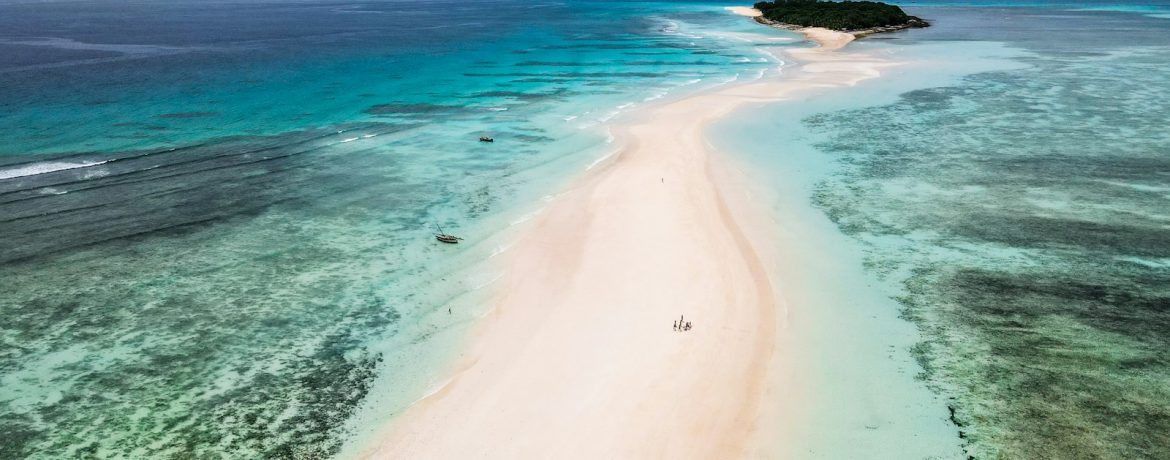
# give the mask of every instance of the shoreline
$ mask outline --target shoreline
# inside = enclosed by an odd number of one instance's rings
[[[928,27],[911,23],[906,23],[897,25],[838,31],[834,30],[834,32],[846,33],[857,38],[861,38],[870,35],[917,28]],[[760,24],[782,29],[800,32],[809,29],[822,29],[780,22],[767,19],[761,15],[753,17],[755,21]]]
[[[915,28],[929,27],[928,22],[921,25],[912,22],[898,25],[839,31],[830,29],[815,27],[808,27],[795,24],[791,24],[775,21],[767,18],[763,16],[762,12],[754,8],[746,7],[725,7],[726,10],[738,15],[750,17],[759,24],[785,30],[799,32],[808,35],[808,31],[827,31],[846,34],[850,35],[855,38],[862,38],[872,34],[892,32]]]
[[[853,33],[836,31],[830,29],[815,27],[806,27],[781,23],[764,18],[759,10],[748,7],[726,7],[725,10],[737,15],[751,18],[759,24],[793,32],[801,33],[806,39],[815,43],[817,47],[826,50],[838,50],[859,37]]]
[[[838,31],[802,29],[819,47],[783,50],[783,54],[801,63],[797,75],[723,87],[641,111],[613,129],[622,146],[615,155],[592,168],[555,199],[508,254],[507,275],[491,313],[477,325],[468,349],[447,382],[392,421],[360,456],[364,458],[567,458],[654,457],[687,458],[734,457],[761,450],[754,436],[765,406],[797,406],[794,395],[774,395],[767,387],[778,371],[773,361],[797,350],[779,350],[777,333],[784,330],[789,313],[785,294],[776,290],[774,267],[782,264],[769,242],[753,240],[742,228],[764,235],[778,221],[750,199],[751,187],[704,138],[708,126],[743,105],[772,102],[829,88],[852,86],[897,63],[861,54],[836,53],[854,37]],[[693,331],[675,333],[666,326],[681,314],[694,323]]]

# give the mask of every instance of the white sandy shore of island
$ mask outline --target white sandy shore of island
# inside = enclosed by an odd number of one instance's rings
[[[725,10],[738,15],[750,17],[757,17],[762,16],[762,12],[760,10],[749,7],[736,6],[732,7],[725,7]]]
[[[612,128],[622,147],[614,157],[590,171],[555,199],[507,254],[507,275],[499,291],[495,309],[479,325],[448,383],[395,418],[360,456],[364,458],[421,459],[506,458],[510,459],[693,458],[769,457],[758,438],[762,407],[795,407],[798,395],[768,386],[777,373],[799,376],[801,369],[781,368],[810,360],[783,358],[802,351],[781,347],[791,309],[800,309],[775,284],[778,251],[765,238],[780,219],[750,200],[750,188],[704,137],[705,127],[741,106],[787,99],[814,91],[854,85],[898,63],[877,56],[836,50],[853,38],[838,32],[805,29],[804,34],[822,46],[777,52],[801,64],[780,77],[773,76],[650,107]],[[671,326],[683,314],[695,329],[676,333]]]
[[[829,50],[834,50],[839,49],[851,42],[856,38],[853,34],[816,27],[810,27],[808,28],[798,28],[793,30],[801,33],[806,36],[809,40],[816,42],[820,47]],[[725,7],[725,10],[738,15],[755,18],[762,16],[762,12],[757,9],[749,7]]]

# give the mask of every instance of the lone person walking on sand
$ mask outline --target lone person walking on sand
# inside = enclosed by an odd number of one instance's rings
[[[673,330],[678,331],[679,326],[677,321],[673,322]]]

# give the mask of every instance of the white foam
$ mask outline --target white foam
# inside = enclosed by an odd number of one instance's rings
[[[1121,257],[1116,257],[1117,260],[1139,264],[1151,268],[1166,268],[1170,267],[1170,258],[1144,258],[1132,256],[1125,256]]]
[[[586,171],[587,171],[613,156],[616,153],[612,151],[593,161],[588,167],[587,165]]]
[[[367,134],[362,136],[360,136],[364,139],[375,137],[378,134]]]
[[[510,249],[511,245],[497,245],[493,250],[489,258],[493,258],[505,252]]]
[[[1170,186],[1150,185],[1130,183],[1118,181],[1101,180],[1097,180],[1097,182],[1105,183],[1111,185],[1117,186],[1145,192],[1165,192],[1170,191]]]
[[[672,21],[666,21],[667,25],[663,27],[660,31],[666,34],[671,35],[675,34],[679,29],[679,23]]]
[[[644,102],[647,102],[655,100],[660,99],[667,95],[670,92],[667,90],[660,90],[654,94],[643,99]]]
[[[354,141],[359,139],[359,137],[355,137],[351,138],[348,138],[341,141],[342,143],[346,143]]]
[[[410,404],[412,406],[436,394],[441,391],[446,387],[453,381],[454,377],[451,377],[431,385],[427,389],[422,396]]]
[[[544,209],[542,208],[524,214],[515,220],[511,221],[509,225],[513,226],[521,224],[530,220],[541,213]]]
[[[578,116],[573,115],[575,116],[570,116],[564,117],[564,121],[569,122],[574,120],[578,118]]]
[[[505,111],[510,110],[506,107],[490,107],[486,110],[496,112]]]
[[[100,169],[94,170],[86,170],[82,172],[82,179],[86,180],[91,179],[104,177],[109,175],[108,171]]]
[[[106,163],[108,161],[101,161],[99,162],[82,162],[78,163],[62,162],[49,162],[37,163],[9,169],[0,170],[0,179],[7,179],[37,175],[58,171],[90,167]]]
[[[607,113],[607,114],[596,119],[598,122],[605,123],[611,120],[620,114],[624,111],[636,105],[634,102],[628,102],[622,104],[615,107],[615,109]]]

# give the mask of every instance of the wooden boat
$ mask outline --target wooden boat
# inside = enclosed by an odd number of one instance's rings
[[[451,244],[457,244],[462,238],[457,237],[453,235],[447,234],[440,227],[437,223],[435,224],[440,233],[435,234],[436,239],[441,242]]]
[[[480,142],[494,142],[494,138],[486,136],[482,136],[478,138]]]

